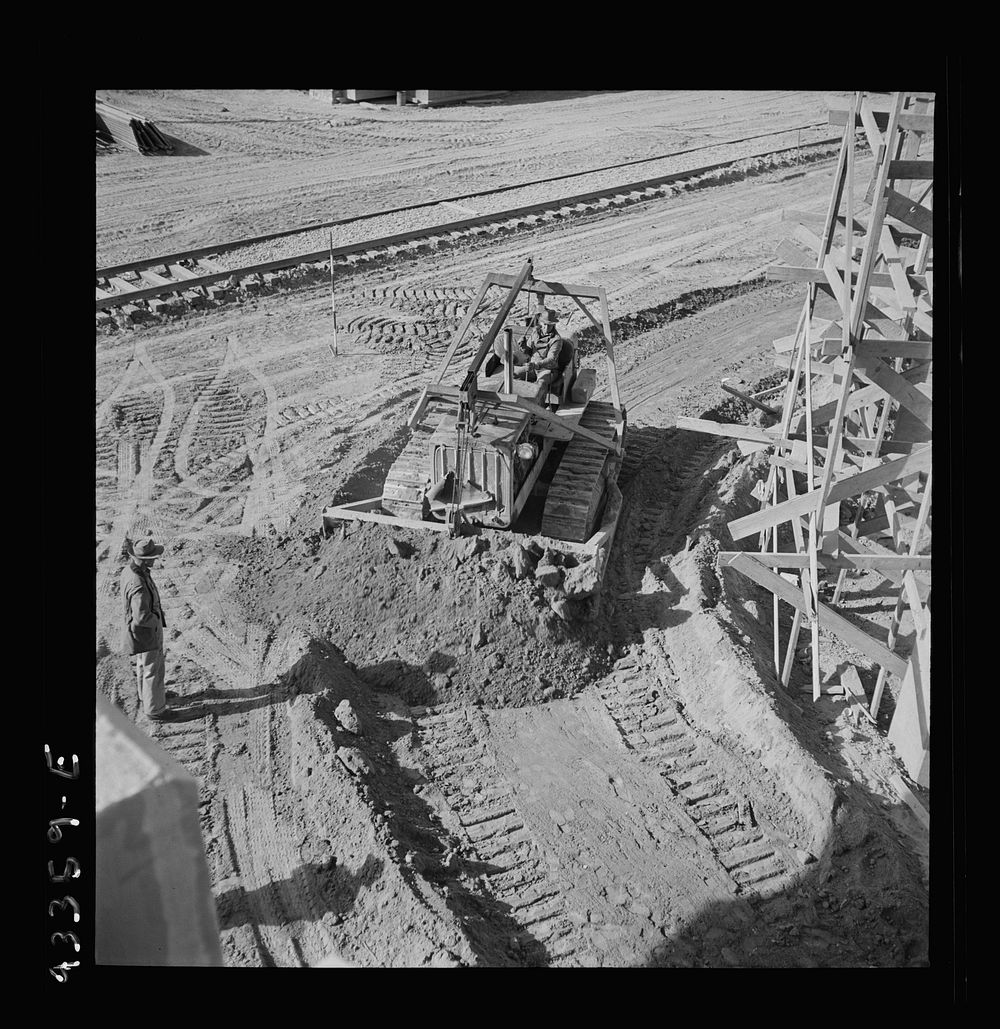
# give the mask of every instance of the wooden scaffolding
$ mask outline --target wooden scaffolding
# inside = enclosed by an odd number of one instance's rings
[[[773,593],[774,674],[787,689],[802,627],[811,634],[812,698],[820,698],[820,626],[878,664],[873,696],[861,696],[866,716],[875,721],[889,674],[903,681],[888,733],[913,780],[929,786],[931,429],[932,425],[933,194],[933,94],[924,92],[858,93],[846,105],[830,109],[830,123],[844,125],[843,142],[825,220],[803,218],[778,251],[779,264],[767,269],[771,280],[803,282],[806,293],[795,334],[775,342],[778,366],[789,369],[777,424],[764,428],[679,419],[678,427],[736,437],[743,453],[768,452],[768,478],[758,485],[759,510],[728,523],[734,542],[758,535],[758,549],[720,553],[719,566],[733,568]],[[878,639],[838,611],[848,572],[873,569],[898,591],[887,637]],[[855,154],[859,129],[874,158],[871,178],[858,189]],[[915,642],[907,660],[895,653],[900,623],[907,605],[914,621]],[[782,656],[778,627],[781,602],[793,608],[791,630]],[[839,318],[819,319],[815,312],[819,292],[833,298]],[[832,595],[821,601],[820,573],[837,575]],[[874,541],[877,535],[891,535],[892,548]],[[760,396],[748,399],[768,411]]]

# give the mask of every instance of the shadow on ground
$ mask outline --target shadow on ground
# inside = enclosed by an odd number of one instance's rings
[[[367,719],[368,729],[354,742],[367,758],[371,770],[364,777],[374,812],[385,817],[396,849],[401,875],[419,899],[431,886],[452,913],[480,965],[497,967],[542,966],[549,964],[549,956],[544,946],[516,922],[511,909],[480,886],[481,877],[504,871],[500,866],[472,859],[464,849],[468,846],[443,825],[437,811],[420,793],[427,780],[419,770],[401,766],[391,745],[407,735],[416,739],[416,729],[409,713],[409,704],[400,700],[406,684],[432,704],[434,691],[425,670],[399,662],[387,662],[357,670],[356,677],[344,678],[342,688],[316,692],[328,694],[329,703],[316,706],[316,714],[334,734],[340,729],[330,711],[340,694],[353,694],[355,703],[361,703],[369,687],[392,692],[380,702],[398,706],[399,719]],[[315,653],[348,672],[343,656],[332,644],[314,641]],[[455,662],[449,655],[433,654],[429,663],[445,669]]]
[[[251,891],[239,886],[220,894],[216,901],[220,930],[228,930],[244,925],[285,925],[296,918],[293,901],[300,896],[319,896],[324,902],[323,910],[313,918],[318,919],[329,913],[341,916],[348,914],[361,890],[372,886],[381,875],[384,864],[371,854],[354,874],[338,866],[334,860],[303,865],[295,869],[287,879],[274,881]]]
[[[192,144],[183,141],[161,131],[161,135],[165,138],[167,142],[173,146],[173,152],[165,154],[158,154],[155,156],[170,158],[187,157],[210,156],[210,153]]]

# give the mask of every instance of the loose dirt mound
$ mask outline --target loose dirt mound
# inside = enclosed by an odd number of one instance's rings
[[[594,620],[594,604],[567,600],[562,590],[546,586],[531,577],[517,580],[518,568],[550,560],[541,546],[523,538],[494,532],[452,541],[435,532],[353,523],[344,538],[338,532],[325,541],[316,533],[243,543],[233,551],[242,564],[234,586],[245,601],[249,618],[299,620],[342,644],[364,681],[398,693],[414,706],[460,701],[498,706],[531,704],[554,694],[570,696],[608,670],[611,647],[606,627]]]

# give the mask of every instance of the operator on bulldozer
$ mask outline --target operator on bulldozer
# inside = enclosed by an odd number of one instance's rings
[[[523,348],[528,362],[514,367],[514,376],[529,381],[544,382],[547,391],[553,380],[561,369],[560,355],[563,348],[564,341],[554,328],[559,318],[554,310],[542,307],[533,318],[534,323],[524,340]]]

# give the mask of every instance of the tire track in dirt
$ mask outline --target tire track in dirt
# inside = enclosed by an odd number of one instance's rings
[[[138,339],[135,344],[135,360],[153,380],[162,393],[163,404],[153,439],[145,451],[140,449],[141,463],[127,490],[118,497],[111,529],[98,546],[98,553],[107,548],[108,554],[103,572],[98,574],[97,596],[99,613],[103,610],[105,614],[115,588],[118,565],[114,559],[127,537],[134,538],[147,531],[162,536],[160,519],[153,503],[154,469],[172,425],[176,400],[173,388],[150,358],[145,344]]]
[[[237,362],[261,385],[266,399],[266,416],[262,438],[256,448],[248,435],[246,441],[247,449],[253,468],[253,475],[241,522],[241,531],[249,535],[271,524],[277,532],[286,530],[290,522],[288,506],[291,491],[281,457],[281,448],[276,438],[278,399],[274,385],[258,366],[230,336],[226,338]]]
[[[251,784],[235,786],[222,800],[221,834],[225,842],[234,875],[224,882],[227,887],[239,890],[236,917],[229,915],[230,921],[244,920],[237,926],[252,938],[262,963],[267,966],[303,967],[337,950],[337,944],[322,920],[326,910],[319,885],[310,869],[302,866],[297,845],[277,813],[272,793]],[[301,933],[290,934],[288,926],[303,922]],[[223,929],[223,941],[228,932],[233,929]],[[303,942],[309,953],[303,953]]]
[[[194,479],[190,467],[191,450],[196,429],[203,416],[206,407],[214,401],[235,364],[235,356],[231,347],[228,343],[222,362],[210,380],[198,393],[181,430],[174,453],[174,468],[182,487],[199,496],[210,498],[220,495],[221,491],[203,487]]]

